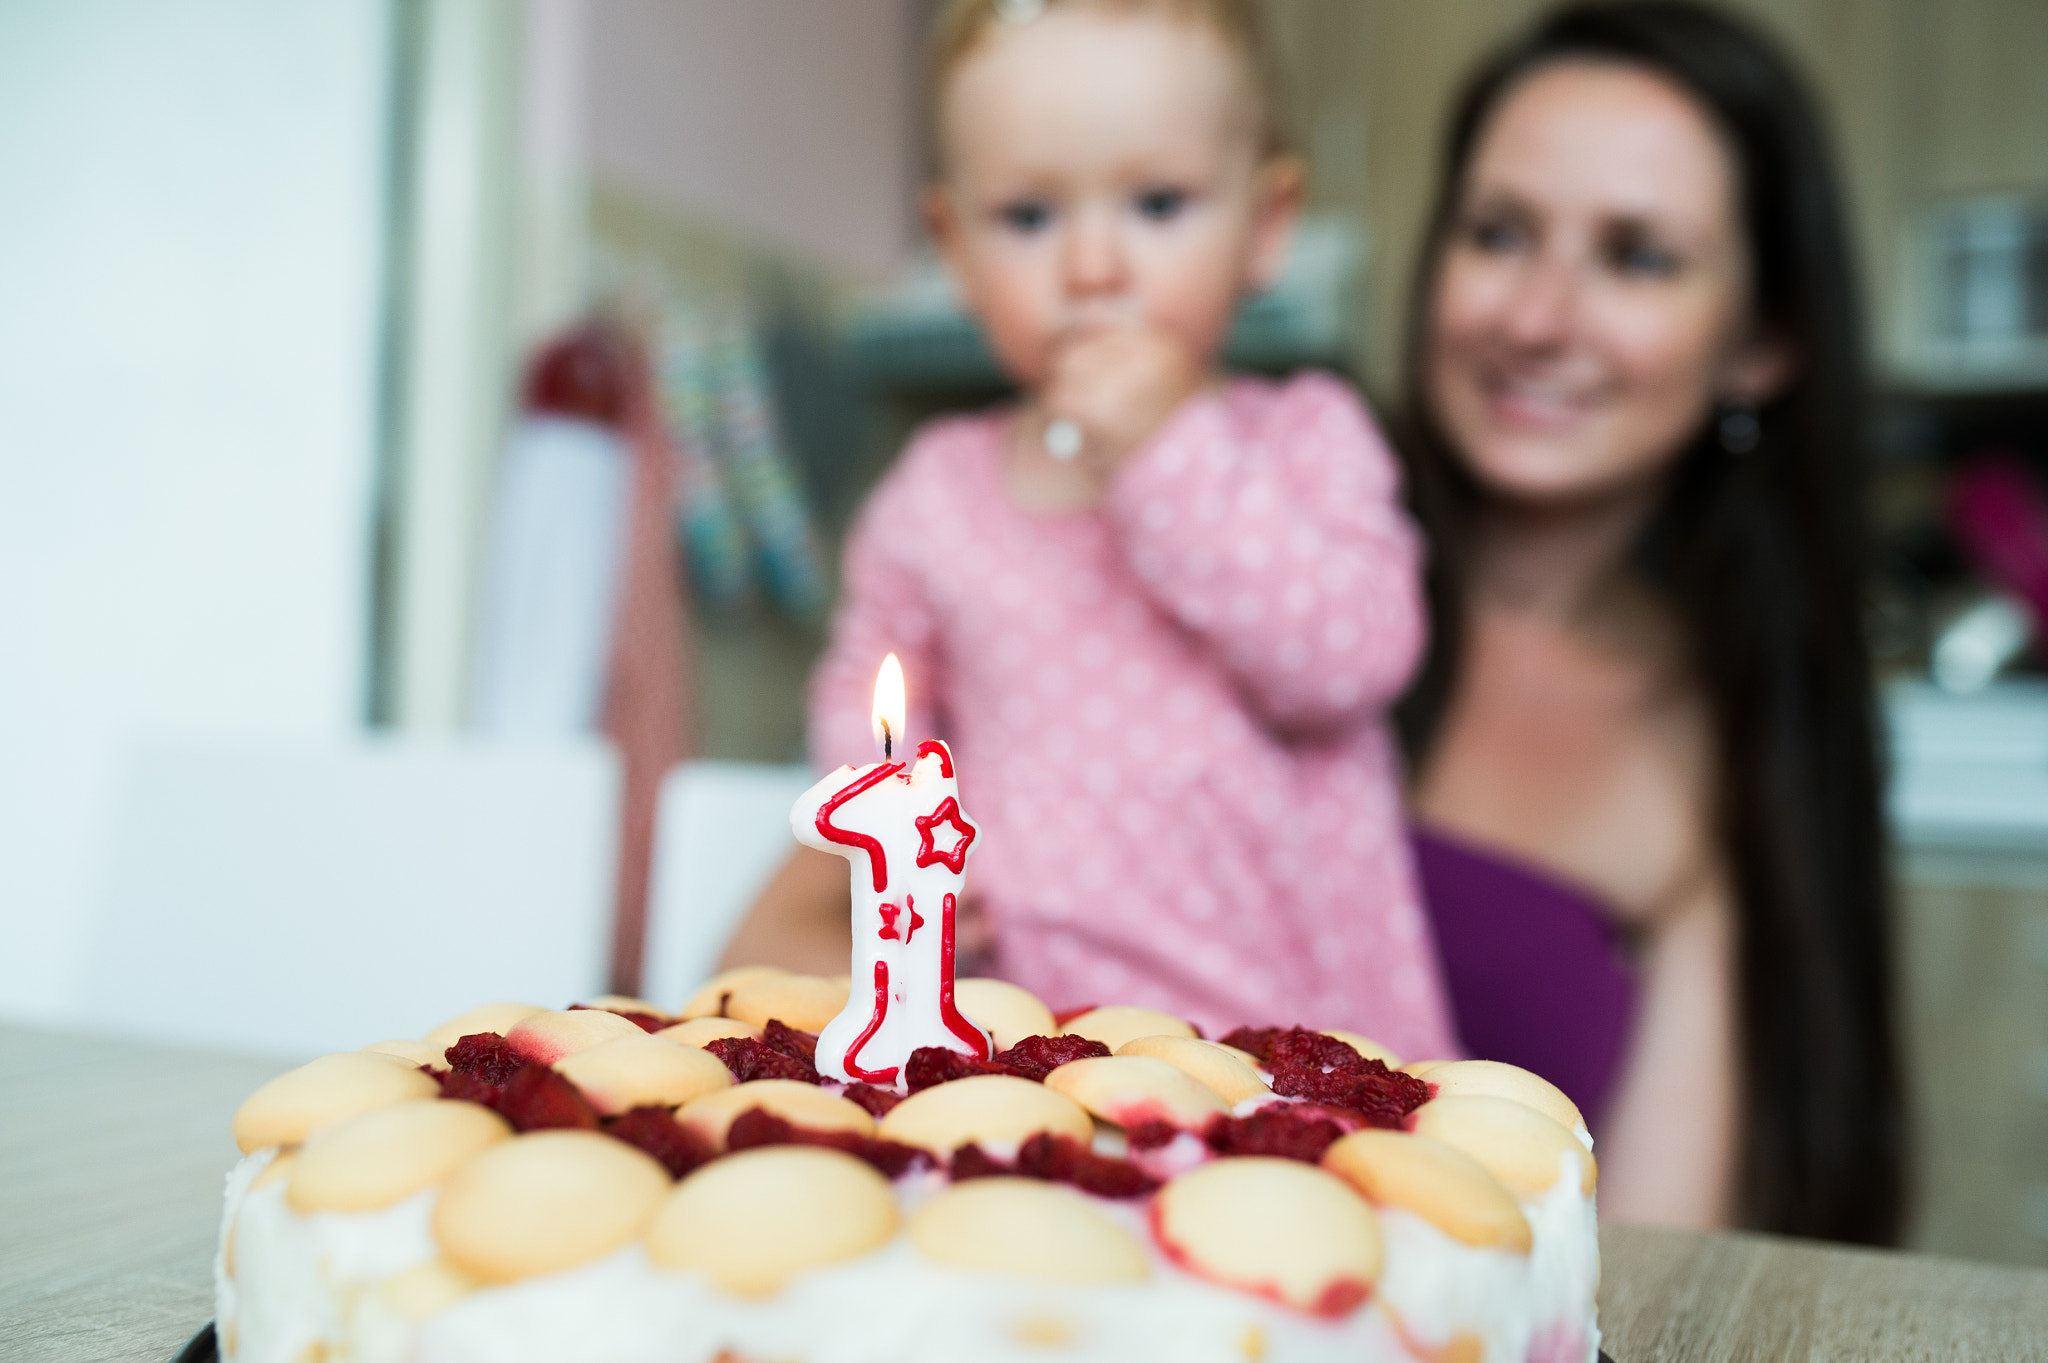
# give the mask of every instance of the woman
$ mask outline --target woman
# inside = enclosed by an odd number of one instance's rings
[[[1568,1075],[1601,1135],[1603,1212],[1622,1218],[1887,1242],[1899,1228],[1902,1118],[1890,1019],[1885,859],[1870,675],[1859,616],[1862,381],[1856,301],[1819,122],[1795,78],[1763,42],[1726,18],[1681,4],[1575,8],[1553,17],[1479,73],[1457,111],[1411,320],[1411,498],[1433,542],[1434,648],[1405,706],[1421,864],[1461,1030],[1474,1051]]]

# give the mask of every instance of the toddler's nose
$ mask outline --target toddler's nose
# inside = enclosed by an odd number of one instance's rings
[[[1088,297],[1121,292],[1129,282],[1128,262],[1114,216],[1097,210],[1085,210],[1074,215],[1063,245],[1062,263],[1067,291],[1074,297]]]

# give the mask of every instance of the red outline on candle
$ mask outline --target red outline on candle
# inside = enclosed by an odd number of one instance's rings
[[[883,1085],[894,1085],[900,1067],[893,1066],[880,1070],[868,1070],[859,1066],[856,1055],[875,1034],[886,1017],[889,999],[889,975],[887,962],[878,960],[874,966],[875,998],[874,1011],[866,1026],[845,1052],[843,1067],[847,1074],[857,1081]],[[942,989],[942,996],[950,1006],[951,988],[949,970],[948,978]]]
[[[942,864],[955,875],[963,874],[965,858],[979,831],[965,819],[954,796],[948,795],[929,815],[916,817],[913,822],[922,839],[914,863],[921,868]],[[933,831],[939,824],[950,822],[963,836],[950,852],[939,852],[935,846]]]
[[[946,744],[938,740],[925,740],[920,743],[916,751],[917,758],[921,759],[928,755],[937,755],[941,763],[941,777],[949,779],[953,778],[954,772],[950,751]]]
[[[869,856],[875,892],[879,894],[886,890],[888,882],[885,853],[879,841],[870,835],[839,828],[831,822],[831,816],[839,806],[904,769],[903,763],[881,763],[857,780],[833,795],[822,804],[816,817],[816,827],[821,836],[831,842],[864,850]]]
[[[942,901],[941,970],[940,988],[942,1020],[955,1037],[967,1043],[976,1059],[985,1060],[991,1058],[990,1040],[986,1033],[960,1013],[955,1001],[956,901],[954,894],[947,892]]]

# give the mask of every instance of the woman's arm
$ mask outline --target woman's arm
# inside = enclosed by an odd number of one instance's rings
[[[1408,681],[1424,634],[1416,536],[1397,500],[1398,475],[1391,454],[1356,395],[1329,375],[1309,374],[1284,386],[1254,431],[1235,430],[1225,400],[1212,396],[1191,401],[1119,471],[1105,504],[1135,574],[1162,608],[1211,647],[1264,719],[1282,729],[1311,730],[1340,726],[1385,708]]]
[[[1644,955],[1641,1000],[1626,1062],[1599,1137],[1601,1215],[1612,1220],[1693,1228],[1732,1226],[1737,1213],[1738,1133],[1741,1126],[1740,1045],[1736,1006],[1738,984],[1737,927],[1732,899],[1719,877],[1702,877],[1694,889],[1652,922]]]
[[[845,973],[851,956],[850,895],[847,862],[842,858],[801,845],[795,848],[757,898],[726,947],[719,970],[746,965],[773,965],[803,973],[831,976]]]

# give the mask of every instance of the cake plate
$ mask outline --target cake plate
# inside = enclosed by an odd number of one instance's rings
[[[170,1363],[219,1363],[219,1356],[213,1323],[209,1322],[184,1348]],[[1598,1356],[1599,1363],[1614,1363],[1613,1359],[1602,1350]]]

